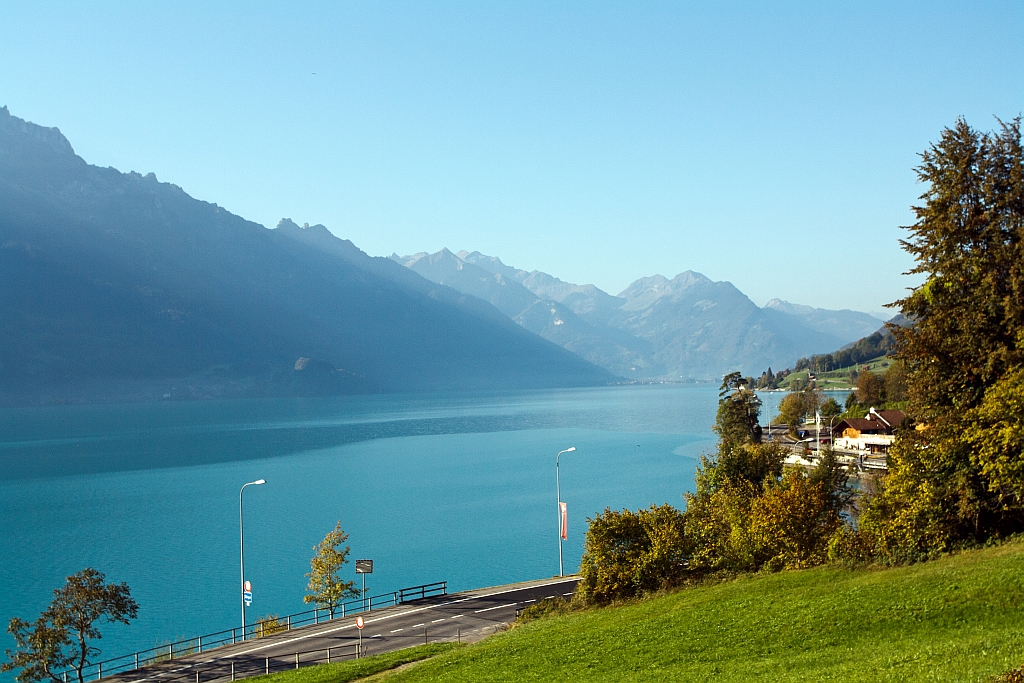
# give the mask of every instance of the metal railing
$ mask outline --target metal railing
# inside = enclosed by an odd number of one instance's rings
[[[416,599],[447,594],[447,582],[443,581],[406,588],[337,605],[332,614],[330,609],[320,608],[278,617],[263,618],[243,627],[237,627],[156,646],[151,648],[93,663],[89,663],[83,671],[84,677],[89,680],[98,680],[106,676],[136,669],[208,650],[220,646],[268,636],[304,625],[315,624],[390,605],[397,605]],[[66,683],[77,679],[77,671],[68,670],[61,673],[61,677]]]
[[[398,603],[403,603],[415,599],[420,599],[437,595],[446,595],[446,582],[436,582],[436,583],[407,588],[400,589],[398,599]]]
[[[360,646],[358,642],[322,649],[305,651],[265,657],[227,657],[223,659],[193,665],[171,672],[161,672],[152,676],[162,683],[212,683],[216,681],[233,681],[245,678],[320,664],[336,662],[361,657]]]
[[[226,682],[310,666],[360,658],[369,655],[369,643],[354,642],[325,648],[269,656],[231,655],[212,661],[189,664],[170,670],[153,669],[138,672],[148,680],[157,683],[215,683]],[[431,638],[426,627],[423,631],[423,643],[462,642],[462,629],[457,629],[454,639],[451,635]],[[492,627],[494,634],[507,627],[503,623]]]

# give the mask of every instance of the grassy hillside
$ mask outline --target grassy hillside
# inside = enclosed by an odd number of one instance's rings
[[[851,370],[855,368],[859,371],[866,366],[871,371],[877,374],[883,374],[894,361],[888,355],[881,355],[875,358],[855,366],[822,373],[815,373],[817,387],[824,389],[848,389],[852,388],[849,378]],[[792,382],[796,380],[806,382],[808,375],[807,369],[789,374],[779,385],[779,388],[789,390]]]
[[[982,681],[1024,661],[1024,543],[1014,543],[906,568],[850,571],[831,568],[757,576],[669,595],[622,607],[584,612],[533,622],[475,645],[447,652],[384,678],[391,683],[429,681]]]

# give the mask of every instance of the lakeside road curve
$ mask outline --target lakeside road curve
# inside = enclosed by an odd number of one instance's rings
[[[574,576],[526,582],[425,598],[361,614],[364,620],[362,643],[364,656],[379,654],[429,642],[474,642],[492,634],[514,620],[517,611],[546,598],[571,596],[580,578]],[[106,681],[130,682],[211,681],[231,678],[232,664],[236,679],[265,672],[267,659],[271,658],[273,670],[291,667],[295,653],[308,653],[308,659],[323,662],[330,647],[338,660],[354,651],[359,635],[354,616],[318,624],[294,628],[289,631],[242,643],[230,644],[137,670],[104,677]]]

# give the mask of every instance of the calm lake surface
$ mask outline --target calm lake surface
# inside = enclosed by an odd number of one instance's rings
[[[561,457],[562,498],[569,504],[569,538],[564,547],[566,573],[577,569],[587,517],[604,509],[682,503],[681,494],[691,489],[698,456],[713,449],[717,387],[706,385],[654,385],[504,394],[417,395],[59,407],[0,411],[0,617],[3,627],[12,616],[34,619],[67,575],[90,566],[106,572],[108,580],[127,582],[140,606],[139,618],[128,628],[107,626],[100,645],[106,658],[171,640],[236,626],[239,620],[238,491],[243,483],[264,477],[268,483],[245,490],[246,573],[255,594],[249,617],[301,611],[312,548],[340,520],[355,558],[375,559],[375,570],[366,583],[371,595],[444,579],[456,590],[552,576],[558,572],[555,453],[572,445],[579,450]],[[763,396],[774,415],[781,393]],[[2,633],[0,650],[14,644]]]

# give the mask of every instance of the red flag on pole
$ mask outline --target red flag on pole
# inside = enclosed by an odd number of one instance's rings
[[[560,535],[563,540],[567,540],[567,505],[563,502],[559,502],[560,514]]]

